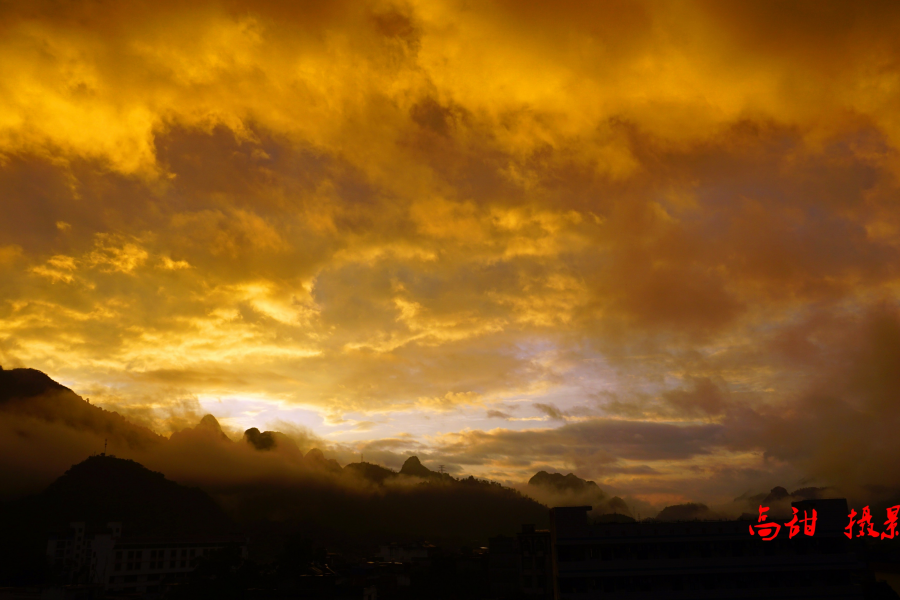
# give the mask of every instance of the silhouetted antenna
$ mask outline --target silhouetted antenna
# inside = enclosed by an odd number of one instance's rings
[[[444,465],[439,465],[439,473],[443,474],[444,472]]]
[[[101,456],[106,456],[107,445],[108,443],[108,438],[104,440],[104,450]]]

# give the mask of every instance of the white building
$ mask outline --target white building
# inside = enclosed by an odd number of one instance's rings
[[[166,537],[122,537],[122,523],[111,522],[102,531],[88,532],[83,522],[73,522],[66,533],[51,535],[47,547],[47,555],[52,565],[71,583],[94,585],[108,591],[150,593],[161,591],[164,584],[181,580],[198,565],[199,561],[215,552],[230,549],[242,558],[247,558],[248,538],[238,535]]]

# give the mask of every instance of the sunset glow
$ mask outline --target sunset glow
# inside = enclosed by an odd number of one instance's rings
[[[518,485],[539,470],[571,472],[651,506],[696,500],[719,502],[776,485],[900,485],[896,473],[883,468],[900,460],[900,183],[900,3],[617,2],[426,2],[11,2],[0,7],[0,365],[39,369],[94,403],[168,436],[212,413],[235,440],[250,426],[294,435],[305,452],[314,443],[342,464],[358,457],[396,469],[413,453],[429,466]]]

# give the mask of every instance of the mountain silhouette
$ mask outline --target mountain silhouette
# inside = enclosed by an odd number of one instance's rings
[[[771,490],[764,500],[765,503],[771,503],[781,501],[787,499],[791,496],[785,488],[780,486],[777,486]]]
[[[657,515],[656,519],[660,521],[678,521],[701,520],[720,518],[708,508],[705,504],[699,503],[688,503],[684,504],[667,506]]]
[[[38,396],[48,392],[70,392],[72,391],[53,380],[43,372],[34,369],[22,368],[9,370],[0,368],[0,405],[4,405],[13,400]]]
[[[344,549],[365,551],[366,546],[387,540],[405,542],[426,539],[437,544],[484,546],[490,536],[501,534],[511,535],[519,531],[522,523],[533,523],[540,527],[547,527],[549,514],[547,507],[512,489],[485,482],[475,484],[458,481],[447,476],[445,480],[431,479],[415,485],[353,486],[350,478],[314,478],[293,484],[284,482],[228,488],[229,510],[239,524],[245,524],[252,539],[271,547],[277,546],[292,532],[299,532],[328,546],[333,545]],[[395,479],[400,482],[404,476],[398,474],[388,477],[382,468],[364,463],[354,463],[345,468],[345,474],[360,473],[376,481],[384,474],[384,481]]]
[[[347,548],[379,542],[425,540],[483,546],[491,535],[516,533],[524,522],[546,527],[549,513],[544,505],[512,489],[470,478],[462,481],[426,468],[417,457],[408,458],[399,473],[368,463],[349,465],[346,470],[316,447],[302,454],[294,437],[251,427],[239,441],[229,441],[214,416],[206,415],[194,426],[175,433],[168,439],[93,405],[37,370],[0,371],[0,419],[19,413],[26,417],[15,422],[23,433],[15,438],[24,458],[18,471],[7,470],[18,479],[31,464],[53,463],[35,488],[44,491],[0,505],[0,533],[3,537],[0,554],[12,556],[27,545],[36,565],[42,564],[48,531],[65,528],[71,520],[97,525],[120,520],[126,535],[219,530],[235,525],[250,535],[255,552],[272,554],[285,537],[300,532],[324,544]],[[103,448],[103,438],[122,442],[116,451],[153,467],[152,471],[133,461],[106,456],[81,457]],[[202,490],[183,486],[154,471],[170,472],[179,481],[202,486]],[[39,419],[52,422],[38,431]],[[27,568],[9,567],[14,572],[27,572]],[[396,480],[399,485],[380,485]]]
[[[400,470],[400,474],[410,476],[425,478],[438,477],[442,474],[431,470],[424,466],[416,456],[411,456],[405,461]]]
[[[168,440],[173,441],[188,437],[193,434],[212,440],[231,443],[233,442],[223,431],[217,419],[212,414],[206,414],[196,426],[179,431],[173,432]]]
[[[222,429],[217,419],[211,414],[206,414],[194,429],[198,431],[204,431],[221,439],[231,441]]]
[[[236,526],[213,499],[200,489],[179,485],[133,461],[106,456],[93,456],[71,468],[40,493],[0,505],[0,531],[4,532],[0,550],[0,583],[15,583],[17,578],[32,579],[43,567],[48,534],[55,531],[64,531],[72,521],[84,521],[89,528],[103,527],[107,522],[120,521],[125,536],[148,536],[232,533]]]
[[[313,448],[306,454],[305,459],[308,465],[312,466],[321,470],[337,473],[342,472],[342,468],[336,460],[332,459],[326,459],[323,452],[317,448]]]
[[[355,475],[372,483],[378,484],[382,484],[387,480],[398,477],[397,473],[380,465],[364,462],[358,463],[350,463],[343,468],[344,473]]]
[[[533,497],[549,506],[568,506],[591,505],[595,516],[607,514],[631,516],[631,510],[623,499],[617,496],[610,497],[593,481],[582,479],[572,473],[565,475],[543,471],[539,471],[528,482],[528,493]]]
[[[200,489],[187,487],[166,479],[164,475],[147,469],[135,461],[106,456],[92,456],[71,468],[42,492],[28,500],[28,511],[52,527],[65,527],[70,521],[84,521],[90,523],[103,524],[109,521],[121,521],[126,535],[141,535],[175,533],[203,533],[226,532],[235,526],[214,500]]]
[[[594,517],[593,522],[596,523],[632,523],[637,520],[627,514],[619,513],[610,513],[608,514],[602,514]]]
[[[791,512],[791,503],[806,500],[836,498],[842,495],[834,488],[812,487],[801,488],[790,492],[782,486],[776,486],[769,491],[756,494],[746,493],[734,499],[734,503],[747,514],[756,516],[759,505],[771,508],[769,514],[775,516],[789,516]]]
[[[244,440],[258,450],[270,450],[275,448],[277,444],[275,437],[271,431],[260,432],[258,428],[253,427],[244,431]]]
[[[24,369],[0,370],[0,411],[11,414],[35,418],[49,422],[60,422],[79,431],[88,431],[109,439],[112,444],[137,449],[144,449],[160,443],[166,439],[147,428],[134,424],[115,412],[107,411],[84,400],[70,389],[56,382],[40,370]]]
[[[538,471],[528,482],[529,485],[551,489],[560,492],[589,493],[598,494],[602,497],[606,496],[593,480],[591,481],[582,479],[571,473],[564,476],[559,473],[549,473],[545,471]]]

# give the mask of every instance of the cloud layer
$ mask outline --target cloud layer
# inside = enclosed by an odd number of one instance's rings
[[[342,453],[370,452],[395,469],[411,452],[498,479],[523,481],[538,468],[576,471],[607,486],[630,486],[650,500],[679,497],[690,485],[718,498],[816,476],[822,485],[894,485],[881,468],[895,452],[888,439],[864,444],[871,467],[853,468],[864,457],[828,440],[886,437],[895,414],[897,383],[888,376],[898,301],[900,94],[900,12],[895,4],[698,2],[676,8],[657,3],[339,2],[52,3],[5,2],[0,14],[0,286],[0,363],[39,368],[96,402],[169,434],[211,411],[235,430],[286,420],[311,429]]]

